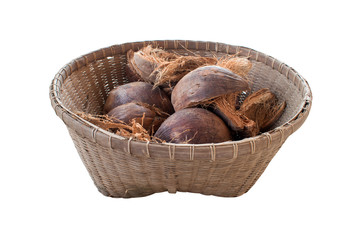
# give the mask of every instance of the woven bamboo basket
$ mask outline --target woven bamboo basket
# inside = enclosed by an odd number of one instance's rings
[[[188,192],[227,197],[235,197],[246,193],[256,182],[286,139],[302,125],[308,116],[311,107],[312,95],[308,84],[304,78],[292,68],[272,57],[249,48],[213,42],[192,41],[184,40],[163,40],[126,43],[101,49],[82,56],[65,65],[55,76],[50,87],[50,97],[52,106],[56,113],[66,125],[82,161],[99,191],[106,196],[127,198],[144,196],[159,192],[167,191],[171,193],[179,192]],[[125,72],[125,66],[127,62],[126,53],[129,49],[137,50],[150,44],[185,55],[195,53],[204,56],[220,56],[238,53],[249,58],[253,62],[253,67],[248,76],[253,82],[253,91],[266,87],[276,94],[280,100],[285,100],[287,104],[285,111],[272,129],[255,137],[240,140],[214,144],[179,144],[142,142],[124,138],[104,130],[79,117],[74,112],[81,111],[93,114],[100,114],[110,90],[117,86],[128,82]]]

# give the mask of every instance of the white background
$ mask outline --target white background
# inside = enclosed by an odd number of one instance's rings
[[[0,5],[1,44],[0,59],[1,63],[0,88],[1,120],[0,169],[0,239],[360,239],[359,148],[359,67],[360,63],[359,8],[354,1],[300,1],[296,4],[291,1],[124,1],[34,1],[3,1]],[[97,191],[79,157],[64,125],[51,108],[48,91],[51,80],[62,66],[79,56],[100,48],[131,41],[155,40],[157,39],[182,39],[215,41],[244,46],[266,53],[290,65],[306,78],[313,92],[313,107],[305,124],[287,140],[253,188],[243,196],[236,198],[224,198],[187,193],[170,194],[165,192],[138,199],[116,199],[105,197]]]

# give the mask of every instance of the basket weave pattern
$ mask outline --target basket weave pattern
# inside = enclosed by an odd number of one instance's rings
[[[232,197],[239,196],[247,192],[255,183],[287,138],[301,126],[308,116],[311,106],[312,97],[310,89],[305,79],[292,68],[270,56],[248,48],[212,42],[166,40],[159,41],[127,43],[104,48],[85,55],[74,60],[67,64],[57,73],[50,86],[50,97],[52,106],[56,113],[66,125],[77,150],[95,185],[102,194],[113,197],[138,197],[165,191],[172,193],[178,191],[199,193],[210,195]],[[253,91],[266,87],[276,94],[280,100],[286,100],[287,106],[284,113],[271,130],[254,137],[241,140],[214,144],[163,144],[142,142],[124,138],[106,131],[86,121],[75,114],[76,110],[94,114],[101,114],[107,96],[114,87],[129,82],[125,75],[126,53],[129,49],[137,50],[148,44],[152,44],[159,47],[185,55],[196,54],[204,56],[220,56],[238,53],[249,58],[254,65],[248,76],[253,83]]]

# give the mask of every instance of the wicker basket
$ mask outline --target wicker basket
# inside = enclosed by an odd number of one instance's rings
[[[212,42],[177,40],[165,40],[127,43],[104,48],[85,55],[72,61],[59,70],[50,86],[50,96],[53,109],[66,125],[82,160],[96,186],[101,193],[107,196],[128,198],[144,196],[159,192],[167,191],[171,193],[178,191],[199,193],[207,195],[230,197],[240,196],[248,191],[254,184],[264,171],[266,167],[288,137],[301,126],[308,116],[311,106],[312,96],[308,83],[295,70],[272,57],[248,48]],[[286,100],[287,106],[284,113],[271,130],[258,136],[241,140],[216,144],[164,144],[143,142],[124,138],[106,131],[88,122],[74,114],[75,110],[96,114],[101,113],[106,97],[112,88],[128,82],[125,74],[126,52],[130,49],[137,50],[148,44],[151,44],[186,55],[192,52],[205,56],[239,53],[250,58],[254,65],[248,77],[254,82],[253,91],[265,87],[269,88],[282,100]]]

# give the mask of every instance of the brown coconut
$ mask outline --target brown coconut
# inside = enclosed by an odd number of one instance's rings
[[[209,103],[217,97],[236,92],[249,91],[249,83],[242,77],[225,68],[217,66],[205,66],[196,69],[187,74],[180,80],[172,91],[171,100],[175,110],[176,111],[186,108],[202,105]]]
[[[147,130],[149,134],[153,134],[158,129],[161,124],[169,115],[157,108],[143,103],[136,103],[130,102],[132,103],[127,103],[119,106],[109,111],[107,115],[115,122],[123,122],[130,125],[132,121],[135,120],[135,122],[139,123]]]
[[[223,142],[231,140],[231,135],[230,131],[224,122],[217,116],[213,113],[207,110],[199,108],[190,108],[177,111],[164,121],[160,127],[155,134],[155,137],[163,140],[170,143],[189,143],[193,144],[210,143],[216,143]]]
[[[123,104],[132,102],[145,103],[158,108],[162,111],[170,114],[174,111],[169,98],[161,89],[157,88],[153,88],[153,85],[148,83],[142,82],[134,82],[121,85],[111,91],[108,96],[104,106],[104,112],[107,113],[114,108]]]

